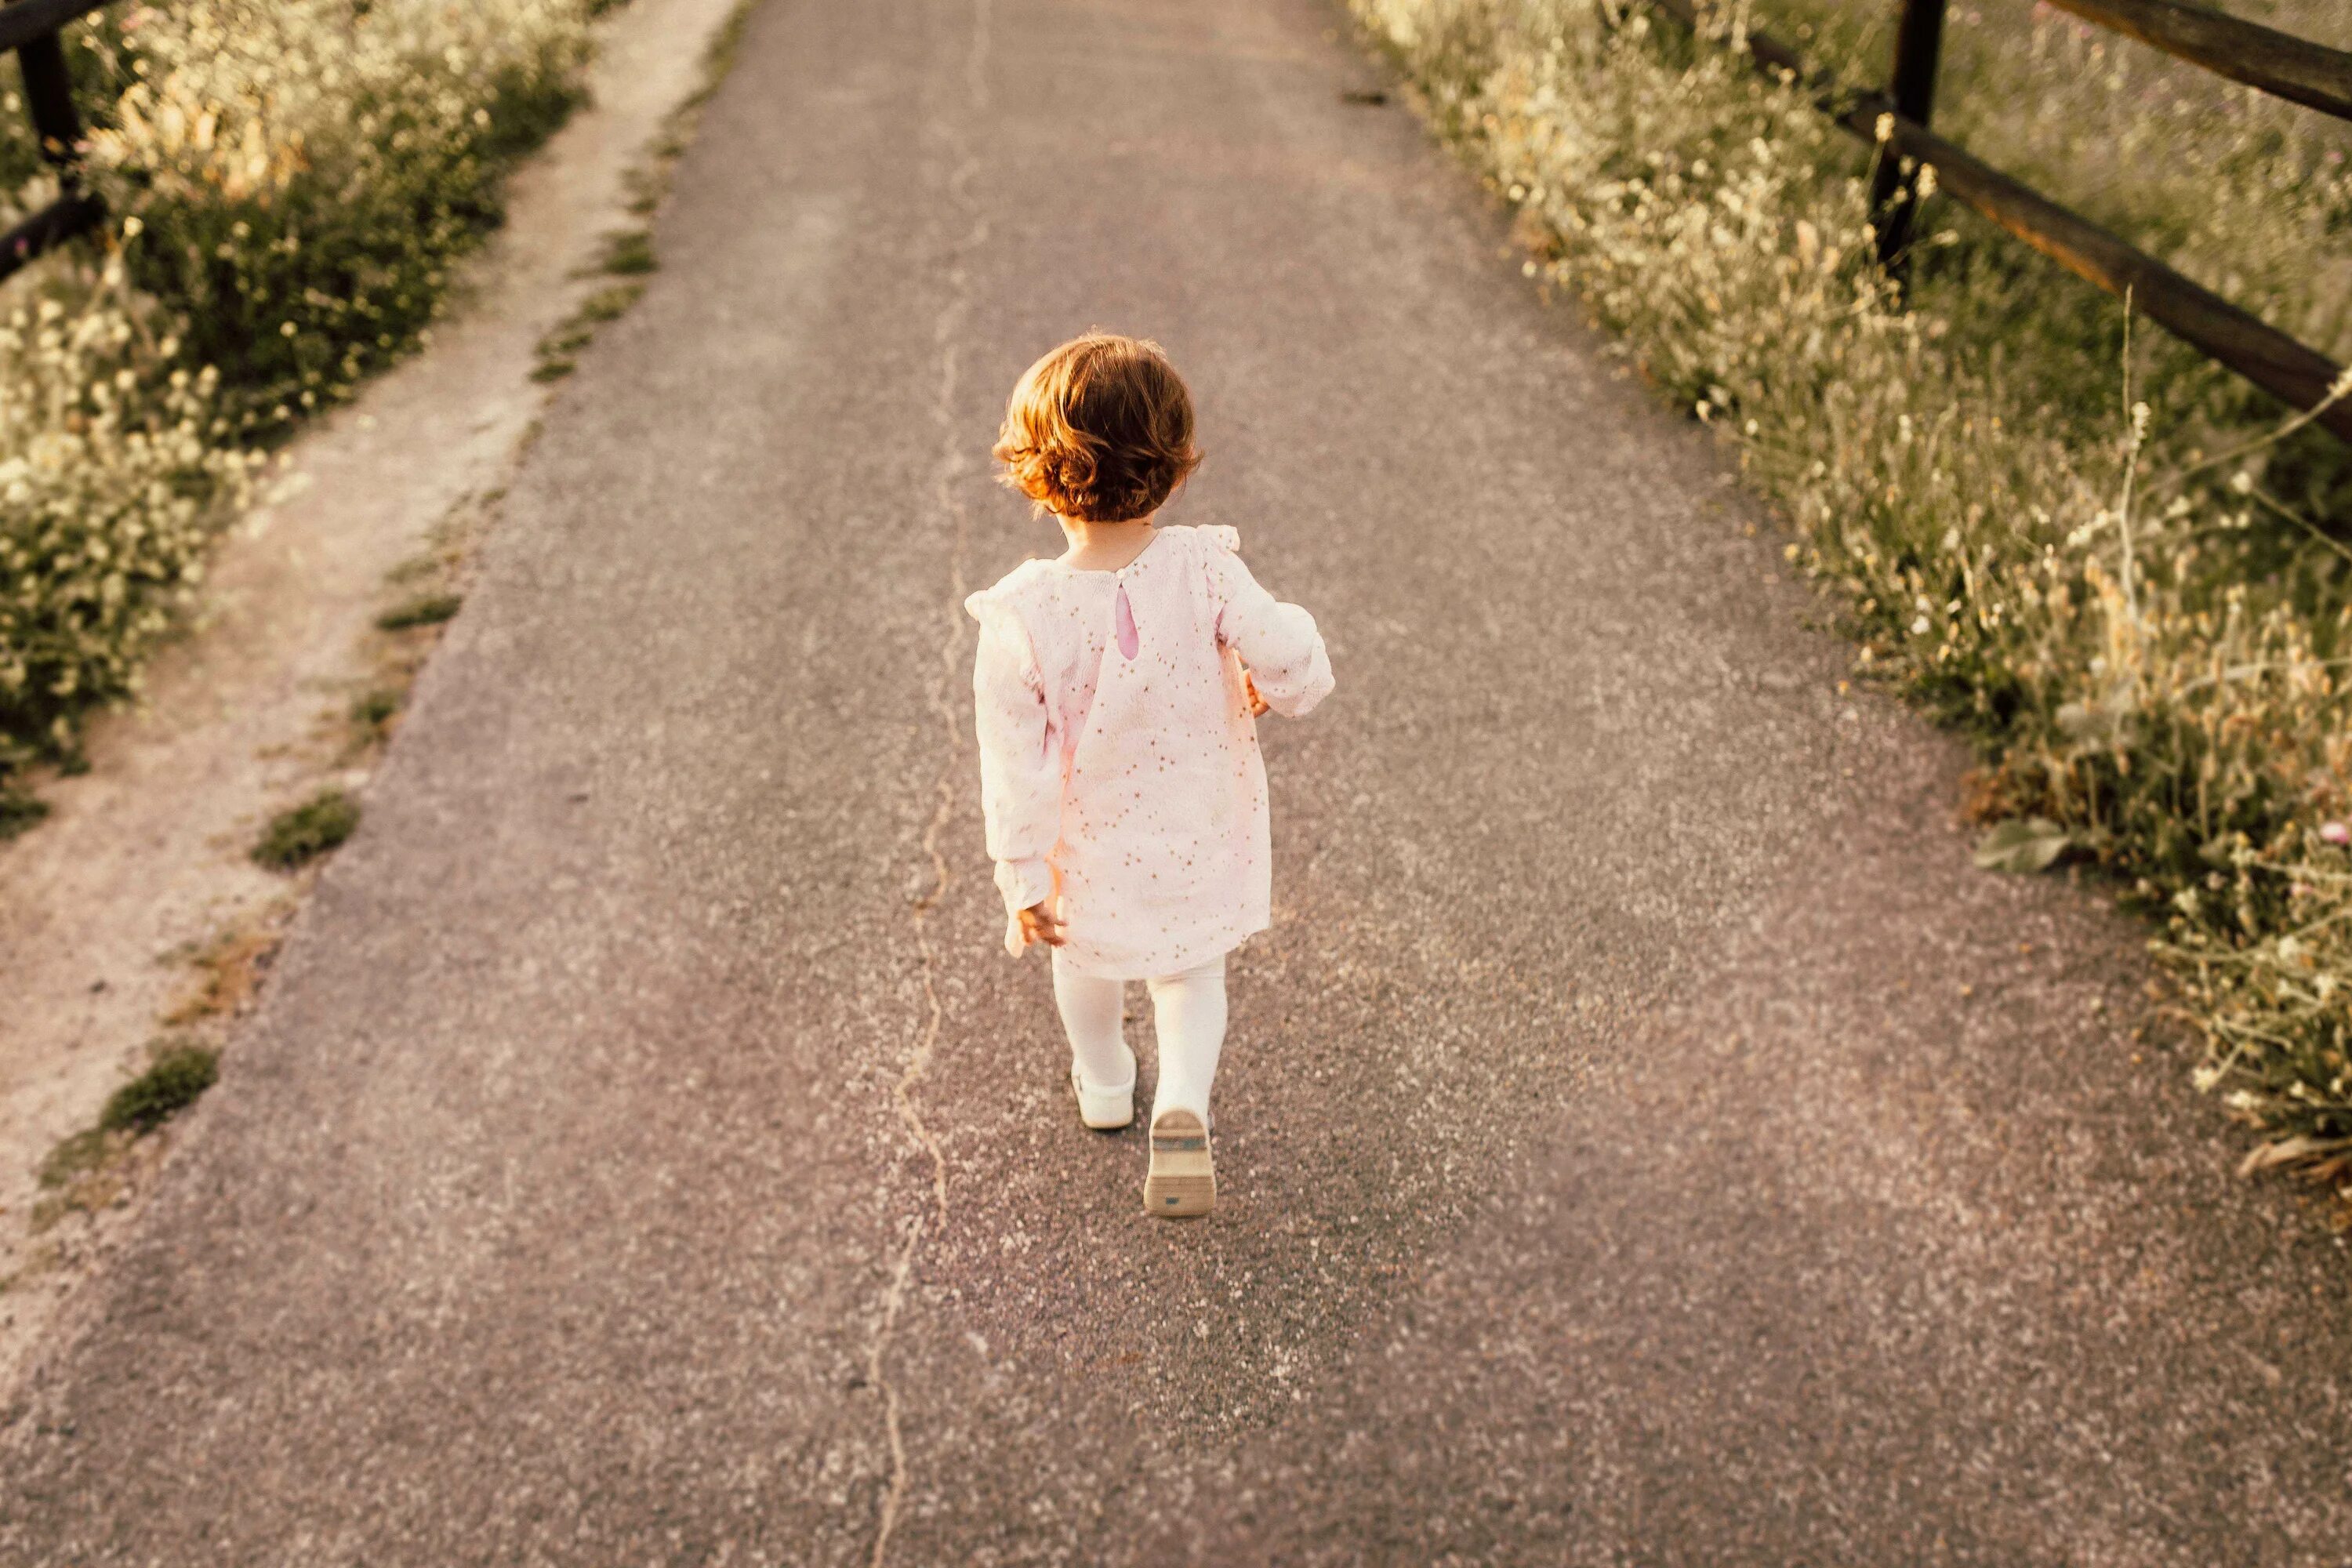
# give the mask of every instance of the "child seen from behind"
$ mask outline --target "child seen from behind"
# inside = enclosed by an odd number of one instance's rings
[[[1058,521],[1069,547],[1058,559],[1031,560],[965,603],[981,626],[974,680],[987,845],[1008,912],[1007,948],[1017,956],[1033,942],[1051,947],[1055,999],[1073,1049],[1071,1082],[1086,1126],[1110,1130],[1132,1123],[1137,1061],[1121,1031],[1124,981],[1148,982],[1160,1047],[1144,1205],[1163,1216],[1205,1214],[1215,1202],[1208,1102],[1225,1029],[1224,959],[1234,945],[1269,924],[1271,862],[1266,782],[1255,731],[1257,713],[1305,714],[1333,689],[1328,655],[1311,616],[1268,595],[1242,562],[1234,528],[1157,526],[1157,511],[1199,461],[1189,392],[1156,343],[1093,332],[1046,353],[1017,383],[995,451],[1012,485]]]

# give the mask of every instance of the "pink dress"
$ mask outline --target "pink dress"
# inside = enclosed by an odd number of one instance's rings
[[[965,603],[981,626],[974,679],[987,845],[1008,911],[1007,949],[1023,951],[1016,912],[1055,896],[1067,933],[1063,959],[1079,973],[1126,979],[1171,975],[1219,956],[1270,923],[1270,847],[1266,779],[1242,680],[1244,665],[1273,711],[1301,716],[1333,689],[1328,656],[1311,616],[1260,587],[1240,558],[1234,528],[1167,526],[1122,570],[1079,571],[1056,561],[1031,560]]]

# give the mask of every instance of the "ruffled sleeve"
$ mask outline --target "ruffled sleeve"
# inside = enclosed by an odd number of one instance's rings
[[[1289,718],[1303,716],[1333,690],[1334,679],[1326,647],[1312,616],[1301,606],[1278,601],[1258,583],[1240,558],[1237,530],[1218,524],[1201,529],[1214,546],[1205,552],[1212,590],[1219,601],[1218,640],[1237,651],[1259,694],[1272,710]]]
[[[974,674],[977,737],[982,775],[982,802],[988,852],[996,862],[995,879],[1008,909],[1007,949],[1017,954],[1023,948],[1016,913],[1051,898],[1055,889],[1048,858],[1060,832],[1061,784],[1048,709],[1029,637],[1001,586],[968,596],[964,607],[981,623]]]

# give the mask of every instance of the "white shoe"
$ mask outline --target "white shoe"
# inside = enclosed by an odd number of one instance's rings
[[[1134,1095],[1136,1081],[1131,1066],[1129,1078],[1124,1085],[1107,1089],[1089,1084],[1074,1062],[1069,1078],[1083,1124],[1090,1129],[1107,1131],[1125,1128],[1134,1121]]]
[[[1208,1214],[1215,1205],[1215,1184],[1208,1131],[1202,1118],[1188,1109],[1175,1108],[1157,1112],[1151,1124],[1150,1160],[1143,1203],[1148,1213],[1163,1217],[1187,1217]]]

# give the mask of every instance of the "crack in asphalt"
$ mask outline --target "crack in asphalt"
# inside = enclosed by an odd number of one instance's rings
[[[938,954],[929,931],[929,917],[947,893],[953,876],[940,846],[957,803],[956,782],[964,770],[962,715],[950,696],[965,654],[969,516],[958,489],[971,467],[955,410],[961,377],[959,346],[970,304],[968,258],[988,240],[989,223],[969,190],[981,164],[966,136],[947,185],[949,199],[971,219],[946,268],[947,296],[934,322],[941,372],[934,408],[942,445],[935,489],[940,510],[950,522],[946,628],[929,699],[948,740],[947,753],[935,785],[936,805],[921,843],[932,870],[931,887],[911,903],[910,920],[918,952],[925,1008],[923,1024],[892,1093],[898,1118],[930,1162],[932,1210],[943,1229],[950,1214],[945,1154],[915,1101],[914,1091],[928,1074],[943,1026],[944,1009],[938,987]],[[882,1568],[909,1483],[898,1389],[887,1376],[887,1358],[928,1222],[920,1208],[907,1223],[867,1360],[867,1381],[881,1395],[891,1473],[878,1511],[871,1568]],[[973,0],[971,38],[964,64],[968,107],[976,112],[987,107],[985,68],[989,44],[990,0]]]
[[[889,1541],[906,1492],[908,1471],[900,1422],[898,1392],[883,1373],[884,1354],[896,1324],[924,1226],[922,1215],[919,1212],[908,1223],[884,1306],[883,1318],[869,1349],[867,1374],[869,1383],[879,1390],[884,1402],[886,1433],[891,1465],[889,1482],[882,1502],[870,1563],[878,1568],[885,1563]]]

